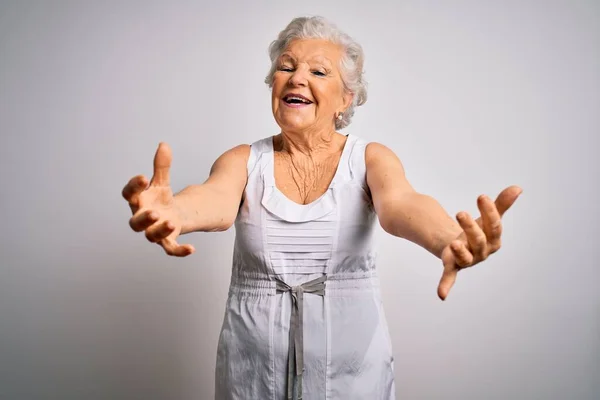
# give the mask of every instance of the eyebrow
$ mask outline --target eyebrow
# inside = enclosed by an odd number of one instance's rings
[[[309,62],[318,62],[324,64],[325,64],[330,67],[333,66],[333,62],[326,57],[319,55],[309,59]],[[297,58],[290,53],[284,53],[279,57],[280,61],[282,61],[288,59],[293,60],[291,61],[297,62]]]
[[[298,60],[292,55],[293,54],[288,53],[284,53],[280,55],[279,60],[288,59],[290,59],[294,61]]]

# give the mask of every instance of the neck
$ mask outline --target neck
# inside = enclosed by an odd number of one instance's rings
[[[292,155],[301,155],[312,156],[324,152],[330,152],[338,147],[339,139],[343,136],[332,129],[311,132],[309,131],[297,132],[282,130],[275,150],[286,152]]]

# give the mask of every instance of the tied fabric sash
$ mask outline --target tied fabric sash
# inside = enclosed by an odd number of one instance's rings
[[[304,366],[303,353],[304,355],[303,340],[303,294],[307,293],[322,296],[325,294],[325,283],[327,276],[322,277],[309,281],[297,286],[290,286],[276,277],[277,286],[276,287],[277,293],[281,293],[290,292],[292,297],[292,305],[289,336],[288,367],[287,400],[294,400],[294,382],[296,386],[297,400],[302,400],[302,377]]]

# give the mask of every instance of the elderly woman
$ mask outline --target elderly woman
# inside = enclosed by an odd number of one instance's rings
[[[230,289],[218,347],[216,374],[216,399],[276,399],[395,399],[393,357],[376,271],[372,240],[376,219],[387,233],[415,242],[440,258],[444,267],[437,295],[444,301],[460,270],[477,264],[500,248],[501,217],[522,191],[516,186],[505,189],[495,201],[483,195],[477,199],[481,217],[474,219],[464,211],[457,215],[457,224],[433,198],[416,192],[407,181],[400,160],[386,146],[336,132],[349,124],[356,108],[366,102],[366,85],[362,75],[363,51],[355,41],[322,18],[295,18],[270,46],[271,68],[266,80],[272,90],[272,113],[282,132],[247,145],[241,145],[223,153],[215,162],[205,183],[189,186],[174,196],[168,182],[171,154],[167,144],[160,144],[154,159],[154,174],[150,182],[142,176],[133,177],[122,192],[134,213],[129,224],[134,231],[145,232],[146,239],[163,247],[168,255],[187,256],[195,251],[191,245],[178,243],[178,237],[189,232],[226,230],[235,224],[236,233]]]

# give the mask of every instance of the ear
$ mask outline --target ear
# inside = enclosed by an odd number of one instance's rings
[[[344,111],[348,109],[352,103],[354,97],[354,93],[347,91],[345,91],[343,97],[342,95],[343,109],[342,111]]]

